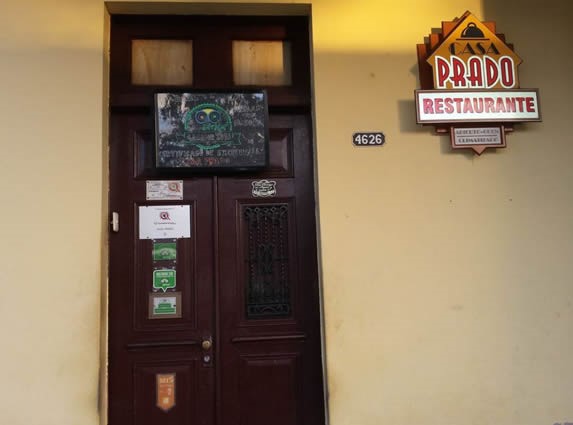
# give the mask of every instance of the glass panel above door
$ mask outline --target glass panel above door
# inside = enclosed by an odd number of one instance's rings
[[[190,40],[132,40],[132,54],[131,83],[137,85],[191,86],[193,82],[193,42]]]
[[[234,83],[237,85],[254,86],[288,86],[292,84],[291,59],[291,47],[290,42],[284,41],[233,41],[233,73]]]

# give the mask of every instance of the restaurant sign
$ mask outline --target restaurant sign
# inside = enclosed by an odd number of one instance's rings
[[[513,123],[531,121],[541,121],[538,90],[534,89],[520,89],[518,67],[523,62],[502,34],[497,34],[494,22],[482,22],[468,11],[460,18],[450,22],[442,22],[441,32],[434,32],[421,44],[417,45],[421,90],[415,91],[417,119],[418,124],[434,125],[438,133],[450,133],[453,148],[470,148],[480,155],[487,147],[505,147],[505,133],[513,130]],[[472,124],[470,132],[467,127],[468,122]],[[495,133],[494,142],[491,136]]]

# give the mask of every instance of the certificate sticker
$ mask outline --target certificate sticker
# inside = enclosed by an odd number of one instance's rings
[[[146,200],[183,200],[183,181],[181,180],[174,181],[156,180],[147,180],[146,183]]]
[[[161,290],[165,293],[168,289],[172,289],[176,287],[176,269],[163,269],[157,269],[153,271],[153,290]]]
[[[153,261],[175,261],[177,256],[177,251],[176,242],[153,242]]]
[[[175,318],[181,318],[181,292],[171,292],[167,294],[157,293],[149,293],[149,319]]]

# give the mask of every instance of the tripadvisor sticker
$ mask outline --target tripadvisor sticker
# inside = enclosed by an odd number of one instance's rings
[[[153,289],[161,290],[165,292],[169,289],[176,288],[176,270],[172,269],[158,269],[153,271]]]
[[[176,242],[153,242],[153,261],[159,261],[166,260],[175,261],[177,255]]]

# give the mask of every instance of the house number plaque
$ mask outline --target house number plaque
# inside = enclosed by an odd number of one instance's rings
[[[385,137],[384,133],[380,132],[358,132],[353,134],[352,139],[353,145],[358,147],[369,146],[380,146],[384,145],[385,141]]]

